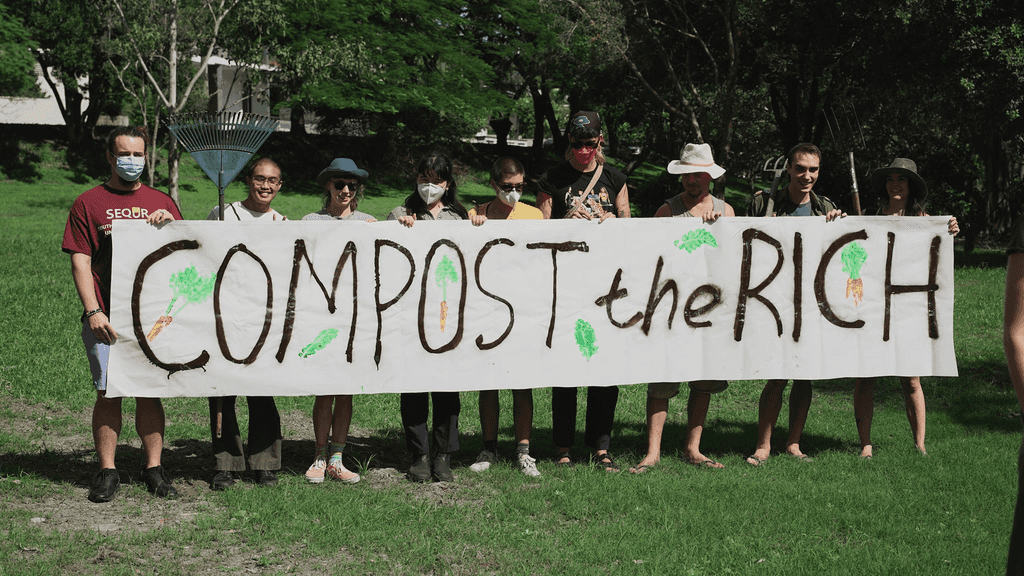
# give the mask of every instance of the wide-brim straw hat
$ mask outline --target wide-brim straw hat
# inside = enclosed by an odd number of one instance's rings
[[[906,158],[897,158],[888,166],[876,169],[872,172],[871,179],[871,184],[872,188],[883,197],[887,197],[888,193],[886,187],[886,179],[889,174],[898,173],[907,177],[910,185],[911,194],[916,198],[922,200],[927,197],[928,193],[927,185],[917,172],[917,167],[915,162]]]
[[[337,158],[317,176],[317,183],[323,185],[329,178],[348,175],[359,179],[360,183],[364,183],[368,178],[368,172],[357,167],[354,161],[348,158]]]
[[[707,172],[713,180],[720,177],[727,171],[714,162],[711,148],[709,144],[686,144],[680,154],[680,160],[673,160],[667,167],[667,171],[672,174],[680,174],[700,172]]]

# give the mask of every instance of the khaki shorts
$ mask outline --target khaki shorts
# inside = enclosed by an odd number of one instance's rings
[[[677,395],[680,387],[680,383],[672,383],[665,382],[661,383],[648,383],[648,397],[660,399],[670,399]],[[720,393],[728,388],[728,381],[698,381],[689,383],[690,391],[704,392],[710,394]]]

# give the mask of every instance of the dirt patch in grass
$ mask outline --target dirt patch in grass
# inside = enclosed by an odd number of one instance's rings
[[[67,567],[69,572],[91,574],[127,564],[146,573],[173,565],[172,572],[192,575],[222,572],[319,574],[356,561],[344,550],[335,551],[335,558],[310,557],[303,544],[280,550],[254,550],[240,542],[193,546],[186,543],[146,544],[144,554],[122,539],[159,530],[195,528],[197,521],[226,511],[210,487],[213,459],[209,438],[180,438],[167,440],[161,460],[180,496],[172,501],[156,498],[146,492],[141,473],[144,455],[137,437],[120,440],[116,459],[122,485],[111,503],[90,503],[86,497],[97,467],[91,432],[91,406],[76,412],[11,398],[4,410],[4,431],[32,447],[0,450],[0,503],[28,525],[48,533],[80,538],[84,532],[97,538],[96,555],[84,566]],[[414,484],[405,477],[408,458],[402,436],[391,431],[377,432],[352,428],[347,445],[346,466],[362,473],[362,481],[375,488],[408,490],[409,496],[443,506],[465,504],[467,484],[453,483]],[[280,414],[286,437],[282,447],[282,479],[293,476],[300,482],[315,450],[309,413],[298,409]],[[14,551],[28,562],[57,551],[27,549]],[[233,490],[263,489],[253,484],[250,474],[242,474]],[[134,428],[134,415],[125,412],[123,430]],[[2,529],[0,539],[8,536],[10,530]],[[232,538],[231,531],[223,531],[223,537]]]

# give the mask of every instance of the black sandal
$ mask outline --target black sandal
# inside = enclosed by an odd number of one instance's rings
[[[575,463],[571,457],[570,452],[566,451],[567,452],[559,452],[554,456],[553,461],[557,467],[564,468],[571,468],[575,466]],[[563,459],[567,460],[564,462],[560,461]]]
[[[603,468],[607,472],[620,472],[621,470],[611,457],[609,453],[606,453],[598,455],[594,453],[591,457],[591,462]]]

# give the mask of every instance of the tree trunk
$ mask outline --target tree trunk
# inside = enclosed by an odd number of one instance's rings
[[[534,115],[533,138],[532,150],[535,159],[543,158],[544,128],[542,98],[534,82],[530,82],[528,88],[530,92]]]
[[[306,135],[307,131],[305,126],[304,109],[301,105],[291,107],[289,115],[290,123],[290,132],[293,134],[302,135]]]
[[[177,66],[178,60],[177,45],[177,0],[172,0],[172,7],[170,23],[169,65],[168,116],[172,117],[178,112],[177,97]],[[178,143],[173,132],[169,132],[168,170],[168,193],[176,205],[181,209],[179,193],[179,160]]]
[[[554,148],[560,155],[568,144],[567,139],[561,132],[560,126],[558,126],[557,120],[550,97],[550,89],[546,87],[541,87],[541,104],[547,121],[553,137]]]

